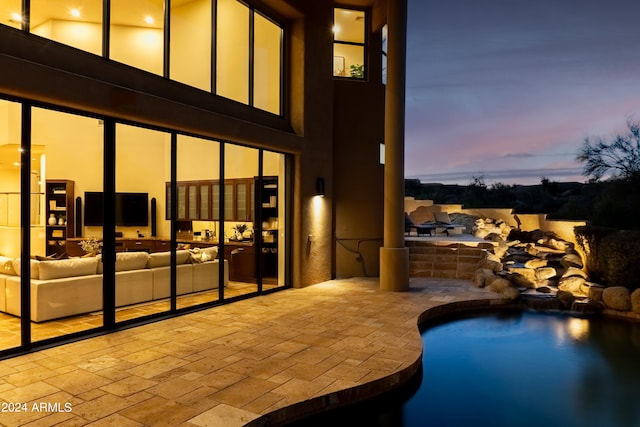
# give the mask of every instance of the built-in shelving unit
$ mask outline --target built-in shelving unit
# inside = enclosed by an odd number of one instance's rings
[[[256,178],[256,185],[260,184],[259,198],[255,201],[257,202],[256,211],[259,211],[259,218],[261,222],[261,229],[262,275],[263,279],[277,278],[278,253],[278,231],[279,227],[278,220],[278,177],[263,177],[262,180]]]
[[[45,185],[46,237],[46,256],[59,256],[66,253],[66,239],[74,237],[74,181],[68,180],[47,180]]]

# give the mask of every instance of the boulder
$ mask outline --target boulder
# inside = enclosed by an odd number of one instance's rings
[[[556,293],[556,298],[565,309],[567,309],[571,308],[576,298],[572,293],[560,290]]]
[[[596,283],[589,283],[589,289],[588,298],[593,301],[600,302],[602,302],[602,295],[605,288],[603,286],[595,284]]]
[[[506,288],[500,292],[502,295],[511,300],[514,300],[520,297],[520,292],[516,289],[510,286],[511,287]]]
[[[631,301],[631,308],[634,313],[640,313],[640,287],[632,292],[630,297]]]
[[[489,282],[487,282],[486,288],[487,290],[495,292],[500,293],[505,289],[509,287],[511,287],[511,282],[509,280],[496,276],[494,279]]]
[[[572,311],[584,314],[597,314],[601,312],[603,307],[603,303],[589,300],[579,301],[578,300],[573,302],[571,309]]]
[[[480,268],[475,271],[474,276],[474,282],[475,286],[481,288],[485,287],[489,279],[496,277],[492,270]]]
[[[526,253],[527,253],[532,256],[537,257],[540,252],[540,251],[535,245],[530,243],[525,248]]]
[[[560,263],[564,268],[569,269],[570,267],[581,268],[584,266],[582,260],[580,256],[574,253],[570,253],[572,254],[566,254],[561,258]]]
[[[604,289],[602,295],[602,299],[606,307],[614,310],[621,311],[631,311],[631,302],[629,289],[625,287],[619,286],[615,286],[613,287],[609,287]]]
[[[531,269],[519,267],[508,267],[507,270],[510,274],[508,278],[518,286],[529,288],[533,288],[537,287],[536,285],[537,279],[535,275],[535,271]]]
[[[502,257],[494,252],[495,253],[488,252],[486,253],[485,254],[485,259],[489,261],[492,261],[500,263],[502,262]]]
[[[539,240],[538,243],[558,251],[566,251],[567,247],[567,242],[562,240],[559,240],[555,238],[551,237],[548,238]]]
[[[555,277],[557,274],[556,270],[552,267],[543,267],[535,269],[535,276],[537,280],[546,280]]]
[[[578,276],[570,276],[561,278],[558,285],[558,289],[564,291],[569,292],[573,294],[578,294],[583,295],[583,289],[582,287],[585,282],[585,278]],[[588,296],[587,294],[583,296]]]
[[[563,273],[562,278],[565,278],[575,276],[581,277],[585,279],[587,279],[587,273],[583,270],[579,268],[574,267],[570,267]]]
[[[478,262],[477,268],[482,268],[490,270],[494,272],[499,272],[503,270],[503,266],[502,263],[495,261],[490,260],[485,257],[486,258],[484,258]]]
[[[535,269],[543,267],[546,267],[548,263],[549,262],[545,259],[534,258],[525,262],[525,266],[526,268]]]
[[[497,245],[492,248],[493,254],[494,255],[498,258],[498,261],[505,256],[505,255],[510,246],[506,245],[504,241],[500,241],[498,245]]]

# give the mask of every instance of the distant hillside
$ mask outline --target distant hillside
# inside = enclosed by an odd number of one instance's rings
[[[583,220],[591,218],[593,214],[592,209],[602,184],[586,184],[575,182],[555,182],[544,180],[538,185],[515,185],[495,184],[487,186],[479,179],[468,185],[457,185],[434,183],[422,183],[417,179],[405,179],[405,195],[419,199],[432,200],[438,204],[461,204],[468,208],[490,207],[495,208],[512,208],[518,213],[547,213],[552,219],[568,219]]]

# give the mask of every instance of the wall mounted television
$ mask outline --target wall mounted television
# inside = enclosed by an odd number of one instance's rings
[[[115,194],[115,207],[116,213],[115,218],[116,226],[148,226],[149,220],[148,193],[131,193],[119,192]],[[84,196],[84,226],[102,226],[104,222],[104,196],[102,192],[85,192]]]

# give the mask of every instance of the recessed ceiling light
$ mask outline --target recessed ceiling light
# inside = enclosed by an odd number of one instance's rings
[[[80,10],[76,9],[71,9],[70,12],[71,15],[75,17],[80,17]]]
[[[11,16],[11,20],[15,22],[22,22],[23,19],[21,14],[16,13],[12,13]]]
[[[144,18],[144,21],[148,24],[153,24],[154,22],[154,21],[153,17],[149,16],[148,16]]]

